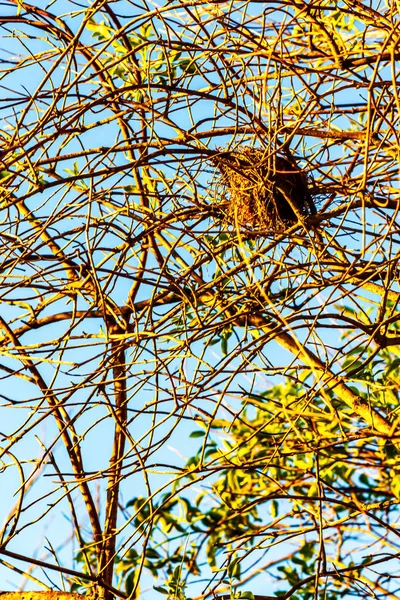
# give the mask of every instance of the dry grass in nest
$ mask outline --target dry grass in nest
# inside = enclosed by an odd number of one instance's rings
[[[315,214],[315,207],[308,187],[306,175],[293,163],[287,159],[277,155],[271,156],[261,150],[248,147],[244,147],[234,151],[225,151],[221,149],[219,154],[213,157],[212,162],[217,167],[221,174],[219,182],[220,198],[226,206],[226,218],[230,222],[249,229],[268,229],[276,231],[282,231],[288,226],[298,222],[308,215]]]

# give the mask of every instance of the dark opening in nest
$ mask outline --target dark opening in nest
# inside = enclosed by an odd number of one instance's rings
[[[308,215],[317,213],[309,189],[306,175],[298,168],[296,164],[281,156],[275,155],[271,156],[259,149],[244,147],[234,151],[225,151],[220,148],[220,153],[212,158],[212,163],[217,167],[221,174],[219,182],[220,198],[226,206],[226,217],[229,222],[237,224],[242,227],[253,229],[263,229],[282,230],[289,225],[299,222]]]

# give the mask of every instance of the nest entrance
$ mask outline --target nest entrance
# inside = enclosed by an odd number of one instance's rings
[[[309,190],[306,176],[294,163],[279,155],[268,156],[262,150],[245,147],[234,151],[222,151],[212,159],[212,163],[217,167],[221,174],[219,182],[221,199],[227,204],[226,217],[228,221],[250,229],[269,229],[277,231],[285,229],[288,225],[295,224],[308,215],[317,213]]]

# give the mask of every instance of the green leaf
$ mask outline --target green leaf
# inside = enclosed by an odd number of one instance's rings
[[[400,364],[400,358],[396,358],[398,359],[394,359],[389,365],[389,367],[386,372],[386,376],[387,376],[393,372],[393,371],[398,372]]]
[[[278,514],[279,505],[277,501],[278,500],[273,500],[270,506],[270,511],[272,518],[276,518]]]
[[[197,430],[192,432],[191,432],[189,436],[191,438],[195,438],[204,437],[204,436],[206,432],[204,431]]]
[[[384,446],[384,448],[388,458],[392,459],[396,457],[399,453],[396,447],[390,440],[386,440]]]
[[[369,487],[371,487],[371,484],[368,477],[365,473],[362,473],[359,478],[360,482],[365,485]]]
[[[155,550],[151,548],[148,548],[145,553],[146,557],[152,559],[157,559],[161,558],[160,554]]]
[[[196,64],[192,59],[182,59],[178,64],[182,71],[189,74],[193,74],[196,73],[197,69]]]
[[[238,557],[231,561],[231,562],[228,568],[228,574],[231,578],[240,579],[241,571],[240,559],[242,558]]]
[[[125,191],[128,193],[134,194],[138,194],[140,193],[140,189],[137,186],[133,185],[127,185],[123,187],[124,191]]]
[[[133,590],[134,590],[137,579],[137,574],[133,570],[127,577],[125,581],[125,587],[126,593],[130,596],[130,600],[134,600],[139,597],[140,590],[138,585],[136,588],[135,593],[136,594],[132,595]]]
[[[165,595],[169,595],[169,591],[162,587],[157,586],[153,586],[153,589],[158,592]]]
[[[307,560],[312,558],[314,555],[314,544],[315,543],[311,542],[306,544],[301,548],[300,552],[303,557]]]
[[[143,39],[147,39],[150,37],[154,36],[154,32],[152,30],[152,24],[150,23],[146,23],[140,27],[139,31],[140,35]]]

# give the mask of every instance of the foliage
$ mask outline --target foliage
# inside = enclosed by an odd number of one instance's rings
[[[0,171],[2,254],[0,268],[2,487],[1,575],[8,581],[12,571],[32,586],[64,586],[72,591],[103,590],[106,598],[138,598],[147,593],[176,600],[191,598],[267,599],[397,598],[398,506],[400,500],[399,417],[399,235],[398,47],[399,13],[396,1],[278,0],[270,3],[196,0],[156,3],[98,0],[85,5],[65,0],[54,0],[47,7],[6,0],[7,16],[2,17]],[[265,199],[282,203],[278,228],[256,221]],[[231,201],[234,188],[247,202],[251,217],[242,217]],[[295,181],[301,181],[308,210],[296,204]],[[260,171],[249,159],[243,171],[231,157],[259,157]]]

